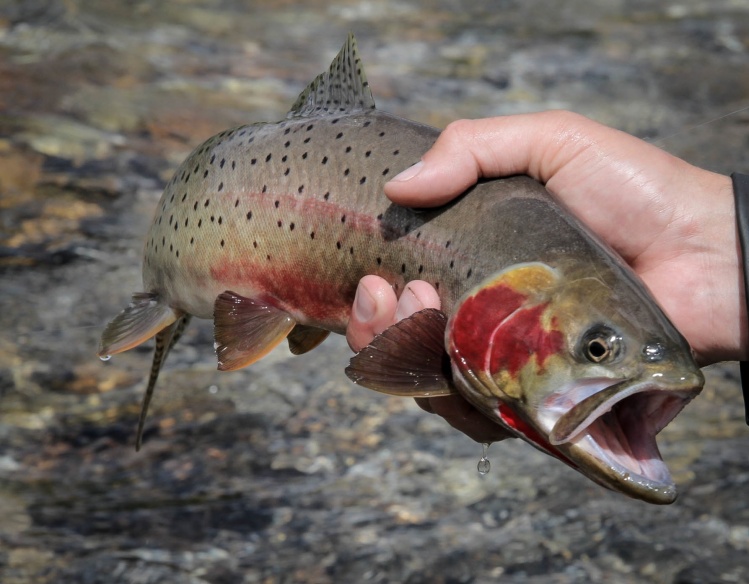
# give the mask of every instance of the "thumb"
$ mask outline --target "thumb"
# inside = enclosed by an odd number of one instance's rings
[[[581,136],[604,127],[589,119],[571,112],[552,111],[533,114],[526,114],[475,120],[459,120],[448,125],[429,151],[425,153],[420,162],[402,172],[385,185],[385,192],[395,203],[407,206],[426,207],[442,205],[463,192],[480,178],[527,174],[544,183],[589,145]]]

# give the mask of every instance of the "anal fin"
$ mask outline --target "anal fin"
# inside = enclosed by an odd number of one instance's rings
[[[98,351],[99,357],[105,357],[128,350],[144,342],[179,318],[183,314],[162,301],[156,293],[137,293],[132,296],[132,302],[107,325],[102,335]]]
[[[415,397],[432,397],[457,393],[451,382],[449,359],[444,346],[444,337],[447,319],[444,313],[436,309],[424,309],[389,327],[379,335],[366,347],[352,358],[345,372],[353,382],[373,390],[392,395]]]
[[[142,440],[146,417],[161,368],[171,350],[181,337],[191,319],[191,315],[184,315],[176,321],[156,334],[154,354],[147,387],[143,399],[138,424],[136,438],[136,451],[140,450],[142,444]]]
[[[314,349],[328,337],[329,331],[312,326],[297,324],[289,334],[287,339],[291,353],[295,355],[301,355]]]
[[[218,360],[218,369],[224,371],[235,370],[253,363],[267,354],[291,332],[296,323],[286,312],[263,302],[243,297],[231,291],[226,291],[218,296],[214,305],[214,329],[215,347]]]

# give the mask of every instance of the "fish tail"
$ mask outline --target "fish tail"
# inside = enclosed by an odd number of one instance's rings
[[[155,348],[147,387],[142,402],[141,411],[138,422],[135,447],[137,452],[141,449],[145,421],[150,404],[160,371],[170,351],[179,340],[190,321],[191,315],[184,314],[175,321],[157,333],[155,337]]]

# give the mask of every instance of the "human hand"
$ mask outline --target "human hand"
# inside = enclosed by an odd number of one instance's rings
[[[441,206],[480,179],[526,173],[539,181],[626,260],[640,276],[676,326],[688,340],[701,364],[747,358],[747,323],[731,183],[728,177],[700,169],[639,139],[570,112],[554,111],[480,120],[463,120],[449,125],[421,162],[393,179],[385,187],[386,194],[396,203],[413,207]],[[346,337],[355,351],[366,345],[373,336],[419,308],[435,307],[436,292],[425,282],[411,282],[399,301],[386,281],[370,276],[362,279]],[[420,404],[425,409],[442,414],[444,407],[435,397]],[[459,419],[450,423],[466,432]],[[356,310],[364,302],[367,310]]]

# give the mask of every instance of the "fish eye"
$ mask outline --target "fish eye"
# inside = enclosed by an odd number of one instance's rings
[[[597,325],[589,330],[582,338],[580,345],[580,350],[585,359],[593,363],[599,363],[608,362],[616,358],[621,354],[622,348],[622,339],[611,328],[601,325]]]

